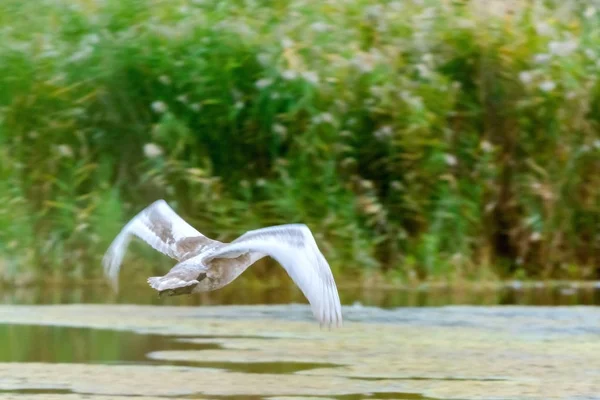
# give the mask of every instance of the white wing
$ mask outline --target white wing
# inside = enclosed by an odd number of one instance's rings
[[[310,303],[314,315],[321,324],[341,326],[342,320],[341,306],[337,288],[330,267],[318,247],[308,227],[301,224],[291,224],[260,229],[247,232],[231,243],[223,246],[210,255],[207,259],[220,258],[232,258],[246,252],[260,256],[267,255],[278,261],[301,290]]]
[[[206,237],[191,226],[172,210],[164,200],[158,200],[137,214],[122,230],[113,241],[103,258],[103,264],[105,273],[111,281],[114,288],[118,290],[118,275],[124,255],[132,235],[137,236],[158,251],[175,259],[181,261],[199,253],[208,245],[220,243]]]

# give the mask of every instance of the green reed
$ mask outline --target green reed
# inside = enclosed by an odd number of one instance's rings
[[[227,1],[43,0],[32,2],[4,0],[0,6],[0,268],[5,279],[42,276],[86,278],[100,274],[99,258],[124,222],[152,201],[162,197],[202,232],[221,240],[230,240],[247,230],[270,224],[305,222],[313,229],[334,270],[351,276],[378,271],[400,279],[484,278],[512,276],[598,278],[600,261],[600,83],[600,26],[594,5],[554,1],[510,2],[460,1],[308,2]],[[135,254],[156,267],[152,253],[136,246]]]

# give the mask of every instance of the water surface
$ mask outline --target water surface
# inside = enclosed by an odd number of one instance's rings
[[[204,306],[80,305],[0,306],[0,391],[0,398],[32,399],[44,395],[85,397],[104,396],[126,398],[182,398],[267,399],[329,398],[338,399],[379,398],[416,399],[595,399],[600,390],[600,308],[583,306],[543,307],[506,306],[500,307],[461,306],[387,309],[357,305],[344,307],[345,324],[342,329],[319,329],[307,305],[249,306]]]
[[[340,285],[345,325],[342,329],[320,330],[301,292],[292,284],[269,288],[234,283],[222,290],[198,295],[160,298],[149,287],[133,285],[114,295],[105,284],[51,285],[2,289],[0,297],[5,305],[0,305],[0,399],[148,399],[173,398],[238,400],[243,399],[295,400],[302,399],[480,399],[600,399],[600,306],[600,285],[567,283],[540,284],[512,282],[501,285],[463,286],[424,285],[413,287],[364,288]]]
[[[478,305],[482,306],[505,305],[550,306],[589,305],[600,305],[600,282],[520,282],[516,281],[483,285],[479,284],[448,285],[438,284],[425,284],[414,286],[361,287],[356,285],[338,284],[342,303],[348,305],[359,304],[384,308],[407,307],[433,307],[451,305]],[[0,301],[4,304],[70,304],[74,303],[95,304],[141,304],[164,305],[248,305],[302,303],[306,301],[299,289],[289,281],[283,281],[281,285],[268,287],[248,284],[243,281],[233,283],[217,291],[199,294],[159,298],[156,292],[147,286],[135,282],[130,284],[124,283],[119,294],[113,293],[105,282],[83,283],[72,285],[38,285],[23,287],[3,286],[0,291]]]

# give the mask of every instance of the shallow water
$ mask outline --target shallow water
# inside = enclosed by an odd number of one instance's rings
[[[359,304],[384,308],[407,307],[428,307],[452,305],[521,305],[544,306],[600,305],[600,282],[552,282],[548,283],[515,281],[500,284],[496,283],[487,285],[475,284],[456,285],[426,284],[410,287],[362,287],[345,284],[338,284],[342,304]],[[213,292],[191,295],[159,298],[154,290],[144,285],[134,284],[122,284],[121,291],[117,294],[113,293],[104,282],[73,285],[51,285],[27,287],[17,287],[7,286],[0,288],[0,302],[4,304],[141,304],[164,305],[249,305],[272,304],[305,303],[305,298],[297,287],[287,281],[276,287],[264,287],[237,282]]]
[[[345,325],[340,329],[319,329],[306,305],[170,307],[123,305],[80,305],[26,306],[0,305],[0,387],[0,398],[33,399],[127,399],[189,398],[200,399],[369,399],[597,399],[600,389],[600,307],[468,307],[464,306],[386,309],[356,305],[344,307]]]
[[[236,400],[241,399],[297,400],[302,399],[466,399],[600,399],[600,307],[600,284],[557,283],[547,284],[512,282],[501,285],[429,286],[372,289],[340,285],[345,324],[342,329],[320,330],[299,290],[290,284],[271,289],[236,283],[218,291],[198,295],[160,298],[146,286],[125,286],[118,295],[102,284],[9,288],[0,291],[0,388],[0,399],[163,399],[168,398]]]
[[[219,339],[212,336],[185,337],[164,335],[142,334],[133,332],[104,329],[79,328],[45,325],[0,325],[0,350],[0,362],[82,363],[105,364],[172,365],[195,367],[217,368],[236,372],[281,374],[296,372],[316,368],[324,368],[336,365],[323,363],[277,362],[243,363],[155,360],[148,357],[149,353],[156,351],[216,350],[221,349],[222,345],[209,341]],[[245,338],[238,336],[227,336],[228,339]],[[193,341],[193,339],[207,340],[205,342]]]

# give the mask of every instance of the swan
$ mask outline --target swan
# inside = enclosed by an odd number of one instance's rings
[[[161,295],[180,295],[217,290],[229,284],[253,264],[268,255],[280,263],[310,303],[313,314],[321,326],[325,325],[338,327],[342,325],[342,316],[340,300],[333,274],[325,258],[318,248],[310,229],[305,224],[290,224],[274,226],[248,231],[230,243],[225,243],[206,237],[180,217],[164,200],[158,200],[145,208],[129,221],[111,243],[102,260],[104,271],[113,288],[118,292],[118,276],[127,247],[133,236],[140,238],[156,250],[174,259],[178,262],[167,274],[148,278],[147,283]]]

